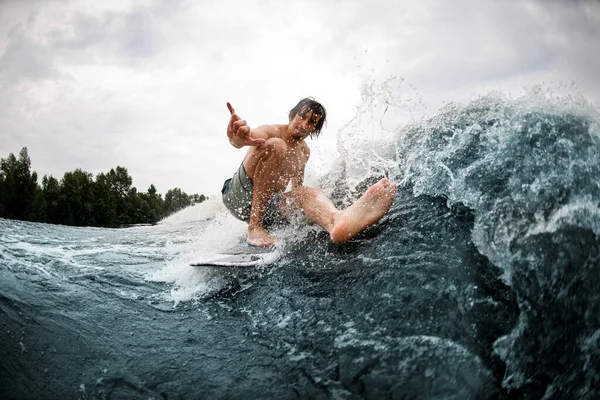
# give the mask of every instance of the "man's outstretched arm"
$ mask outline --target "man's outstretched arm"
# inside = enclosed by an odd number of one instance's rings
[[[274,136],[275,127],[270,125],[266,125],[251,129],[248,125],[246,121],[241,119],[232,106],[228,101],[227,106],[231,114],[231,115],[227,129],[227,134],[230,144],[236,148],[240,148],[246,146],[258,146],[265,143],[267,139]]]

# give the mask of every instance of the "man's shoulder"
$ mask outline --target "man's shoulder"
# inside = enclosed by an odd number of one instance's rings
[[[279,136],[287,129],[287,125],[277,124],[270,124],[264,126],[266,129],[275,134],[277,134],[277,136]]]
[[[258,137],[262,137],[266,139],[274,137],[281,137],[281,130],[280,125],[262,125],[257,127],[252,130],[255,136]]]
[[[279,124],[272,124],[274,125],[270,125],[275,132],[276,132],[278,136],[280,136],[287,130],[288,126],[289,125]]]

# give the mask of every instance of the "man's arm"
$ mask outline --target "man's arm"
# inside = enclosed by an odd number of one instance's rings
[[[269,125],[265,125],[252,129],[248,126],[247,122],[239,117],[229,102],[226,104],[231,114],[231,115],[227,129],[227,134],[230,144],[237,149],[246,146],[257,146],[262,144],[271,137],[276,136],[276,127]]]

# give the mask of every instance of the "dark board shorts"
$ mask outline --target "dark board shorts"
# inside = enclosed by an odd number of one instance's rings
[[[221,191],[224,204],[234,217],[242,221],[249,222],[252,204],[253,188],[253,182],[248,176],[242,163],[232,178],[226,180]],[[282,196],[280,192],[271,197],[267,205],[263,219],[263,226],[269,226],[283,223],[285,220],[281,214],[279,207],[279,202]]]

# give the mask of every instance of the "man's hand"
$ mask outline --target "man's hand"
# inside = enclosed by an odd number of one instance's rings
[[[235,112],[235,111],[231,104],[227,101],[227,106],[231,114],[227,130],[227,135],[231,144],[235,147],[238,148],[245,146],[257,146],[265,143],[265,139],[260,138],[256,139],[253,138],[251,130],[246,121],[241,119]]]

